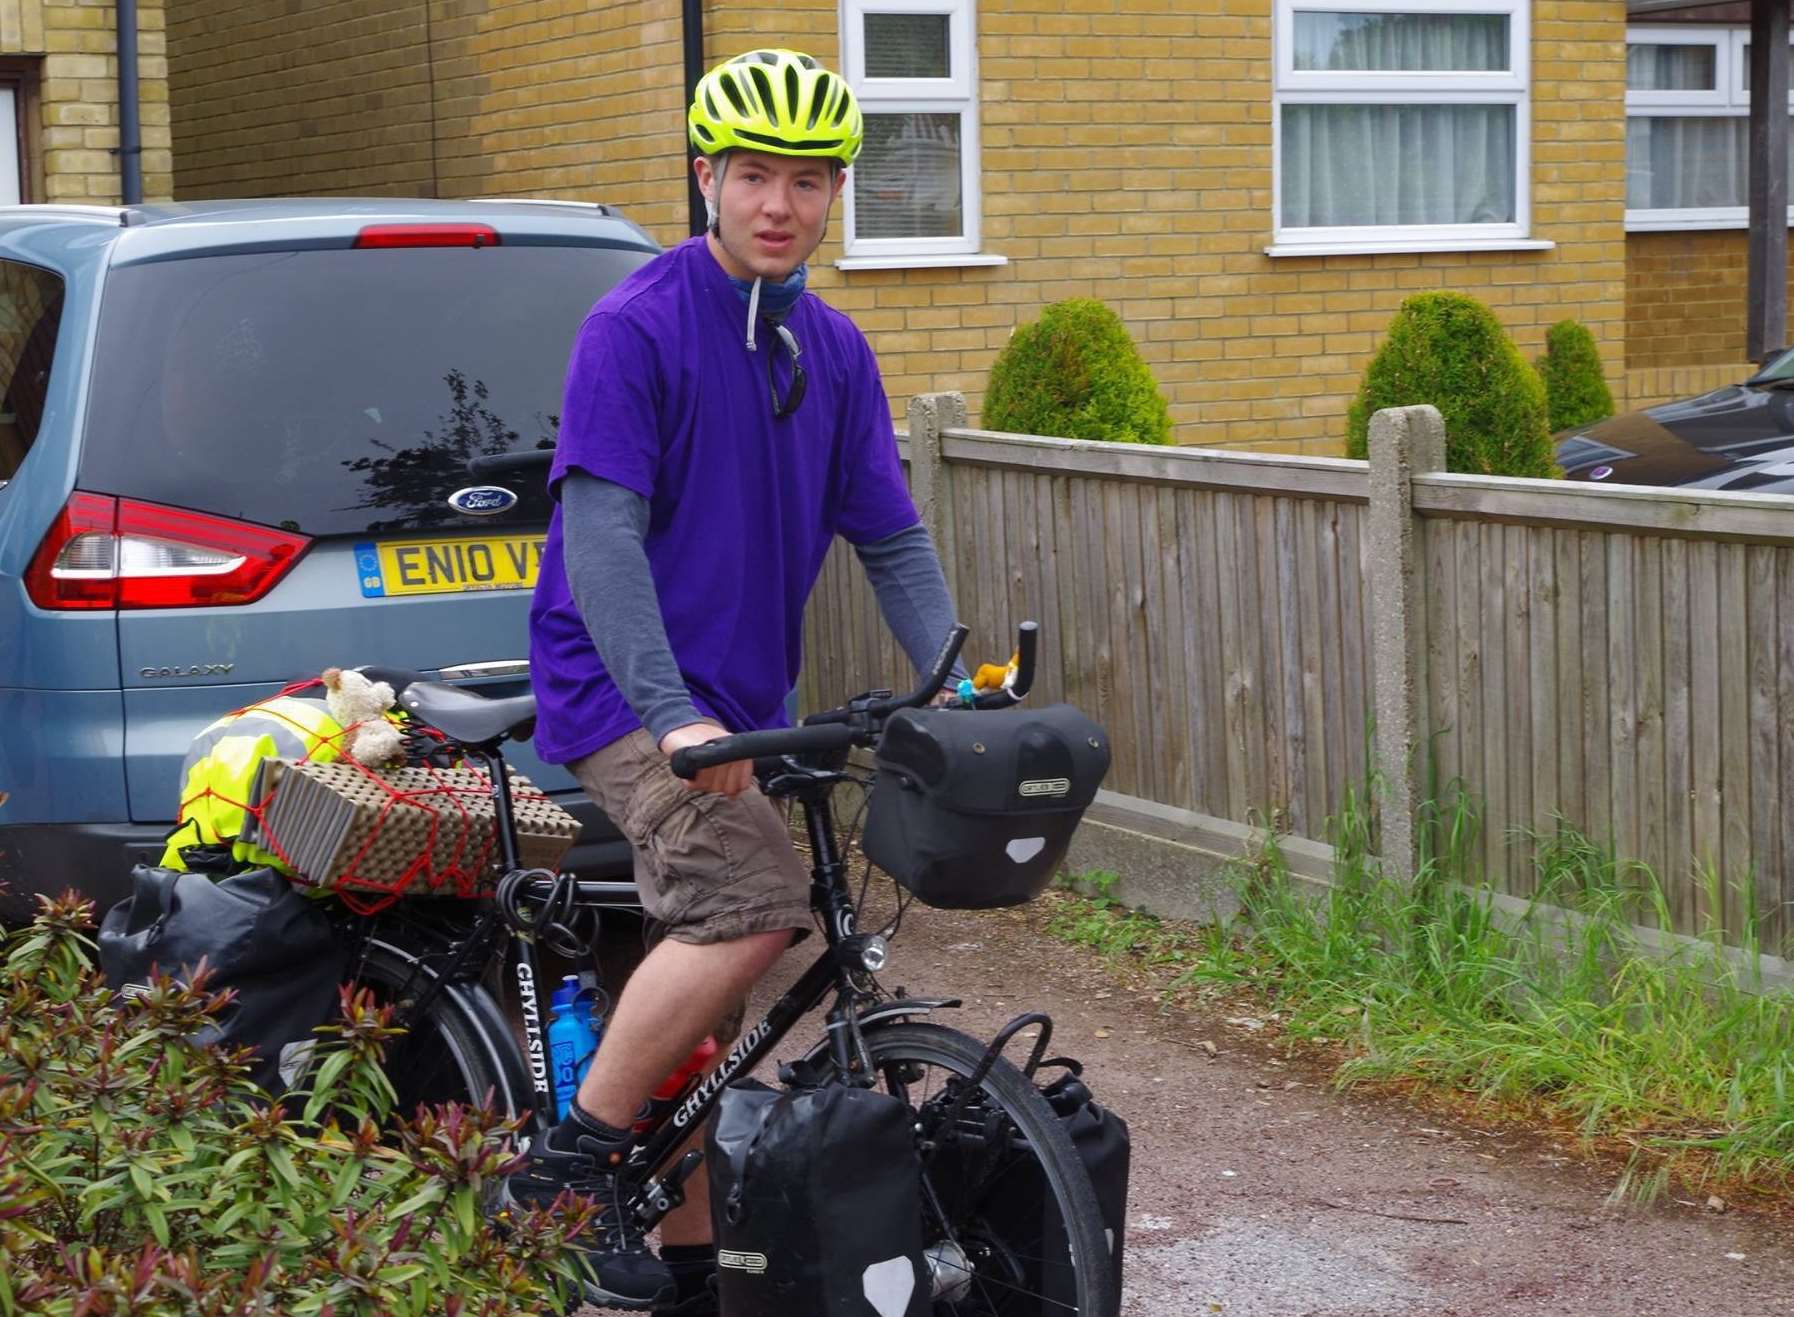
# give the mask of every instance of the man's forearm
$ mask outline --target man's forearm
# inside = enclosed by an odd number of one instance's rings
[[[925,526],[920,523],[872,544],[856,546],[856,552],[870,580],[884,619],[920,676],[926,674],[956,617],[937,552]],[[963,666],[956,665],[953,676],[960,679],[966,675]]]
[[[631,489],[575,471],[561,483],[563,545],[569,584],[600,657],[623,697],[657,742],[673,729],[701,720],[671,651],[644,547],[649,518],[648,502]]]

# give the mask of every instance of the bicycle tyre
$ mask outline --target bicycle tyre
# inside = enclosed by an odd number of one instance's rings
[[[1069,1249],[1068,1273],[1053,1277],[1053,1286],[1075,1290],[1073,1304],[1047,1297],[1045,1287],[1031,1295],[1015,1284],[1016,1267],[1027,1263],[1028,1240],[995,1237],[977,1193],[943,1192],[939,1154],[923,1168],[924,1238],[935,1274],[946,1277],[950,1294],[959,1257],[965,1259],[969,1273],[958,1296],[945,1297],[937,1280],[933,1313],[943,1317],[1117,1317],[1108,1241],[1094,1189],[1061,1121],[1028,1078],[1007,1060],[999,1058],[980,1084],[981,1095],[1011,1123],[1024,1148],[997,1178],[1016,1172],[1030,1156],[1042,1174]],[[918,1065],[935,1067],[962,1080],[969,1077],[984,1057],[987,1045],[957,1030],[930,1023],[897,1023],[869,1030],[864,1036],[885,1092],[895,1092],[922,1112],[924,1104],[942,1099],[924,1094],[920,1103],[911,1098],[906,1072]],[[1056,1262],[1036,1257],[1039,1267],[1059,1267]]]
[[[453,983],[442,987],[407,1034],[389,1043],[385,1067],[398,1095],[395,1114],[410,1117],[419,1103],[482,1103],[489,1092],[499,1114],[511,1119],[533,1111],[533,1096],[519,1048],[503,1014],[487,989],[479,983]],[[357,982],[372,989],[379,1001],[390,1004],[401,990],[433,975],[419,951],[376,936],[368,941]]]

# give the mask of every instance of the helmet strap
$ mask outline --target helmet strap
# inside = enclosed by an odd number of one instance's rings
[[[720,244],[720,204],[726,171],[733,152],[726,150],[706,158],[711,164],[711,189],[705,197],[709,235]],[[750,352],[757,352],[757,323],[764,279],[757,274],[749,288],[744,280],[732,280],[747,302],[745,333],[745,347]],[[795,300],[803,291],[805,267],[801,265],[781,284],[774,287],[773,310],[768,313],[775,323],[781,322]],[[841,161],[830,159],[831,184],[846,167]],[[825,218],[823,236],[827,234],[829,221]]]
[[[724,150],[709,158],[712,168],[712,184],[711,193],[705,199],[709,232],[714,235],[719,234],[720,220],[720,202],[725,171],[732,153]]]
[[[720,202],[726,169],[732,153],[724,150],[709,158],[712,166],[712,179],[711,194],[705,198],[709,222],[709,233],[720,241]],[[750,352],[756,352],[756,325],[762,281],[757,275],[754,280],[749,298],[745,332],[745,347]]]

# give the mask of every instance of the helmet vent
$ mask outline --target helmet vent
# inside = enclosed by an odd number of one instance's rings
[[[704,99],[707,110],[712,119],[716,119],[722,117],[716,103],[713,93],[707,88],[704,93]]]
[[[845,92],[845,84],[841,84],[838,80],[832,80],[831,89],[837,92],[837,96],[834,116],[832,121],[835,126],[840,126],[846,118],[851,104],[849,97]]]
[[[829,88],[825,84],[813,89],[810,111],[805,126],[806,130],[814,130],[825,109]]]
[[[718,82],[727,98],[737,113],[743,116],[751,115],[751,111],[736,79],[732,77],[718,78]]]
[[[794,118],[799,102],[799,80],[797,66],[793,64],[787,64],[785,71],[785,85],[787,113]]]
[[[770,120],[777,122],[782,116],[777,113],[777,105],[771,80],[762,67],[755,65],[749,68],[750,79],[759,95],[764,114]]]

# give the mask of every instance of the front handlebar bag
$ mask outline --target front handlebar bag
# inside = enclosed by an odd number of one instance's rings
[[[748,1080],[725,1089],[705,1140],[721,1312],[733,1317],[926,1317],[933,1311],[931,1271],[923,1250],[920,1164],[912,1108],[896,1096],[838,1083],[780,1091]]]
[[[1106,773],[1110,760],[1109,740],[1099,726],[1068,703],[1037,709],[988,710],[908,709],[891,716],[875,753],[875,772],[862,845],[868,857],[926,905],[956,909],[990,909],[1023,903],[1041,894],[1060,864],[1076,827]]]

